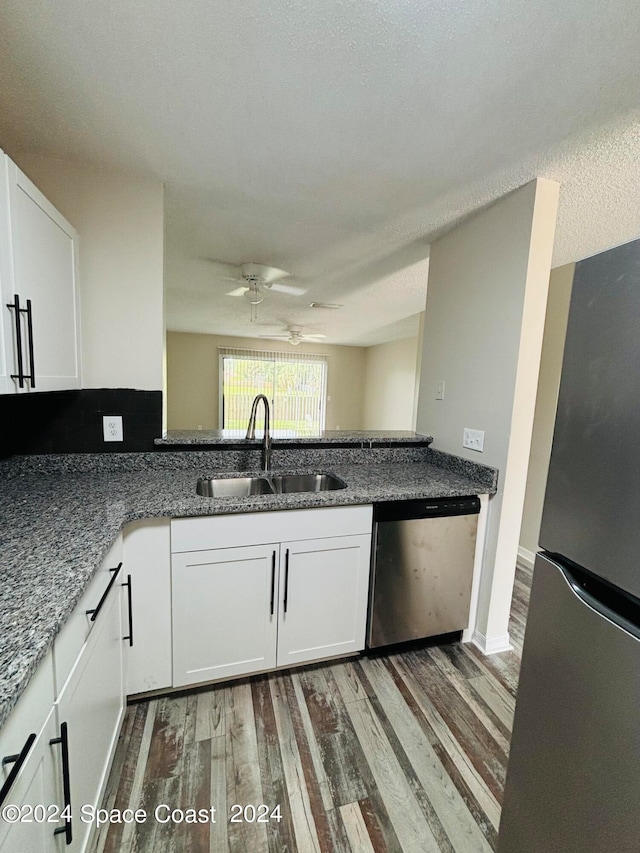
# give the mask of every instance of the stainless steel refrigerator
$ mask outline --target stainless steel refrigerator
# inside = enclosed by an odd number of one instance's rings
[[[498,844],[501,853],[639,853],[640,837],[640,239],[580,262],[575,270],[552,451],[540,536],[541,552],[536,557]]]

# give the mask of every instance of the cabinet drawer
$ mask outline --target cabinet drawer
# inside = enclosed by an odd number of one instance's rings
[[[91,615],[86,612],[95,609],[100,601],[113,576],[111,569],[115,569],[122,560],[122,536],[119,535],[87,588],[54,642],[53,654],[56,695],[59,695],[88,636],[95,622],[91,622]],[[122,582],[121,571],[116,583]],[[113,589],[112,594],[117,592]]]
[[[325,507],[307,509],[172,519],[171,526],[171,549],[173,553],[231,547],[255,545],[273,542],[289,541],[371,533],[372,523],[372,506]]]

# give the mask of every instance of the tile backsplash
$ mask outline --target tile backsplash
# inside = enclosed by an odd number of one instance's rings
[[[154,449],[153,441],[162,434],[162,392],[127,389],[84,389],[76,391],[49,392],[17,395],[0,395],[0,423],[2,427],[2,438],[0,442],[0,456],[5,457],[18,454],[83,453],[109,453],[150,451]],[[103,442],[103,415],[121,415],[123,419],[123,442]]]

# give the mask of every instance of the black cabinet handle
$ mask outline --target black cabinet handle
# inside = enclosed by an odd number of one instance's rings
[[[13,766],[0,790],[0,807],[3,804],[21,768],[24,763],[31,748],[36,739],[36,734],[32,733],[28,737],[20,753],[3,757],[2,762],[3,767],[9,764],[13,764]]]
[[[272,567],[271,584],[270,607],[270,613],[272,617],[274,614],[274,606],[275,584],[276,555],[276,551],[274,549],[272,556]]]
[[[16,344],[17,352],[18,370],[18,374],[11,374],[11,378],[18,379],[19,387],[23,389],[25,380],[29,380],[32,388],[35,388],[34,350],[33,341],[32,303],[28,298],[26,302],[26,308],[20,308],[19,294],[15,294],[13,303],[7,303],[7,307],[15,310]],[[26,374],[24,371],[22,347],[22,335],[20,315],[25,312],[27,316],[27,327],[28,337],[27,341],[30,367],[30,373]]]
[[[63,784],[63,791],[64,807],[65,813],[69,815],[65,820],[64,826],[54,829],[54,836],[65,832],[65,839],[66,845],[70,845],[72,841],[71,797],[70,790],[69,759],[67,722],[63,722],[60,726],[60,737],[49,740],[50,745],[61,744]]]
[[[24,309],[20,309],[19,295],[15,294],[13,303],[7,303],[8,309],[14,309],[15,313],[14,317],[16,333],[16,342],[18,370],[18,374],[11,374],[11,379],[18,379],[20,389],[24,387],[25,376],[23,366],[22,337],[20,315]]]
[[[122,562],[120,562],[117,567],[108,570],[114,573],[97,606],[93,609],[86,610],[86,614],[91,616],[91,621],[94,622],[97,618],[101,609],[102,608],[117,577],[122,567]]]
[[[131,576],[129,573],[126,583],[121,584],[123,587],[127,587],[128,607],[128,636],[123,637],[123,640],[128,640],[131,648],[133,645],[133,621]]]
[[[285,614],[287,612],[288,598],[289,571],[289,550],[287,548],[285,558],[285,587],[283,601],[283,608]]]
[[[36,388],[35,376],[34,357],[33,334],[32,309],[31,300],[27,299],[26,305],[28,340],[28,349],[30,368],[30,373],[24,378],[29,378],[32,388]]]

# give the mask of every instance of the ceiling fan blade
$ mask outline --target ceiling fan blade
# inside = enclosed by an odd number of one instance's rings
[[[244,293],[250,288],[243,286],[231,291],[226,294],[228,296],[239,297],[244,295]]]
[[[290,336],[288,335],[259,335],[258,337],[260,338],[278,340],[283,340],[288,341]]]
[[[319,339],[325,339],[327,336],[324,334],[304,334],[303,333],[302,338],[310,340]]]
[[[299,296],[303,295],[307,292],[305,288],[298,287],[291,285],[274,282],[275,283],[265,283],[264,286],[269,289],[275,291],[285,294],[295,296]]]
[[[232,276],[237,277],[239,276],[239,267],[234,264],[217,260],[209,257],[201,258],[206,262],[214,275],[219,278]]]
[[[287,271],[261,264],[251,263],[243,263],[240,268],[241,275],[244,277],[258,279],[267,285],[277,281],[290,275]]]

